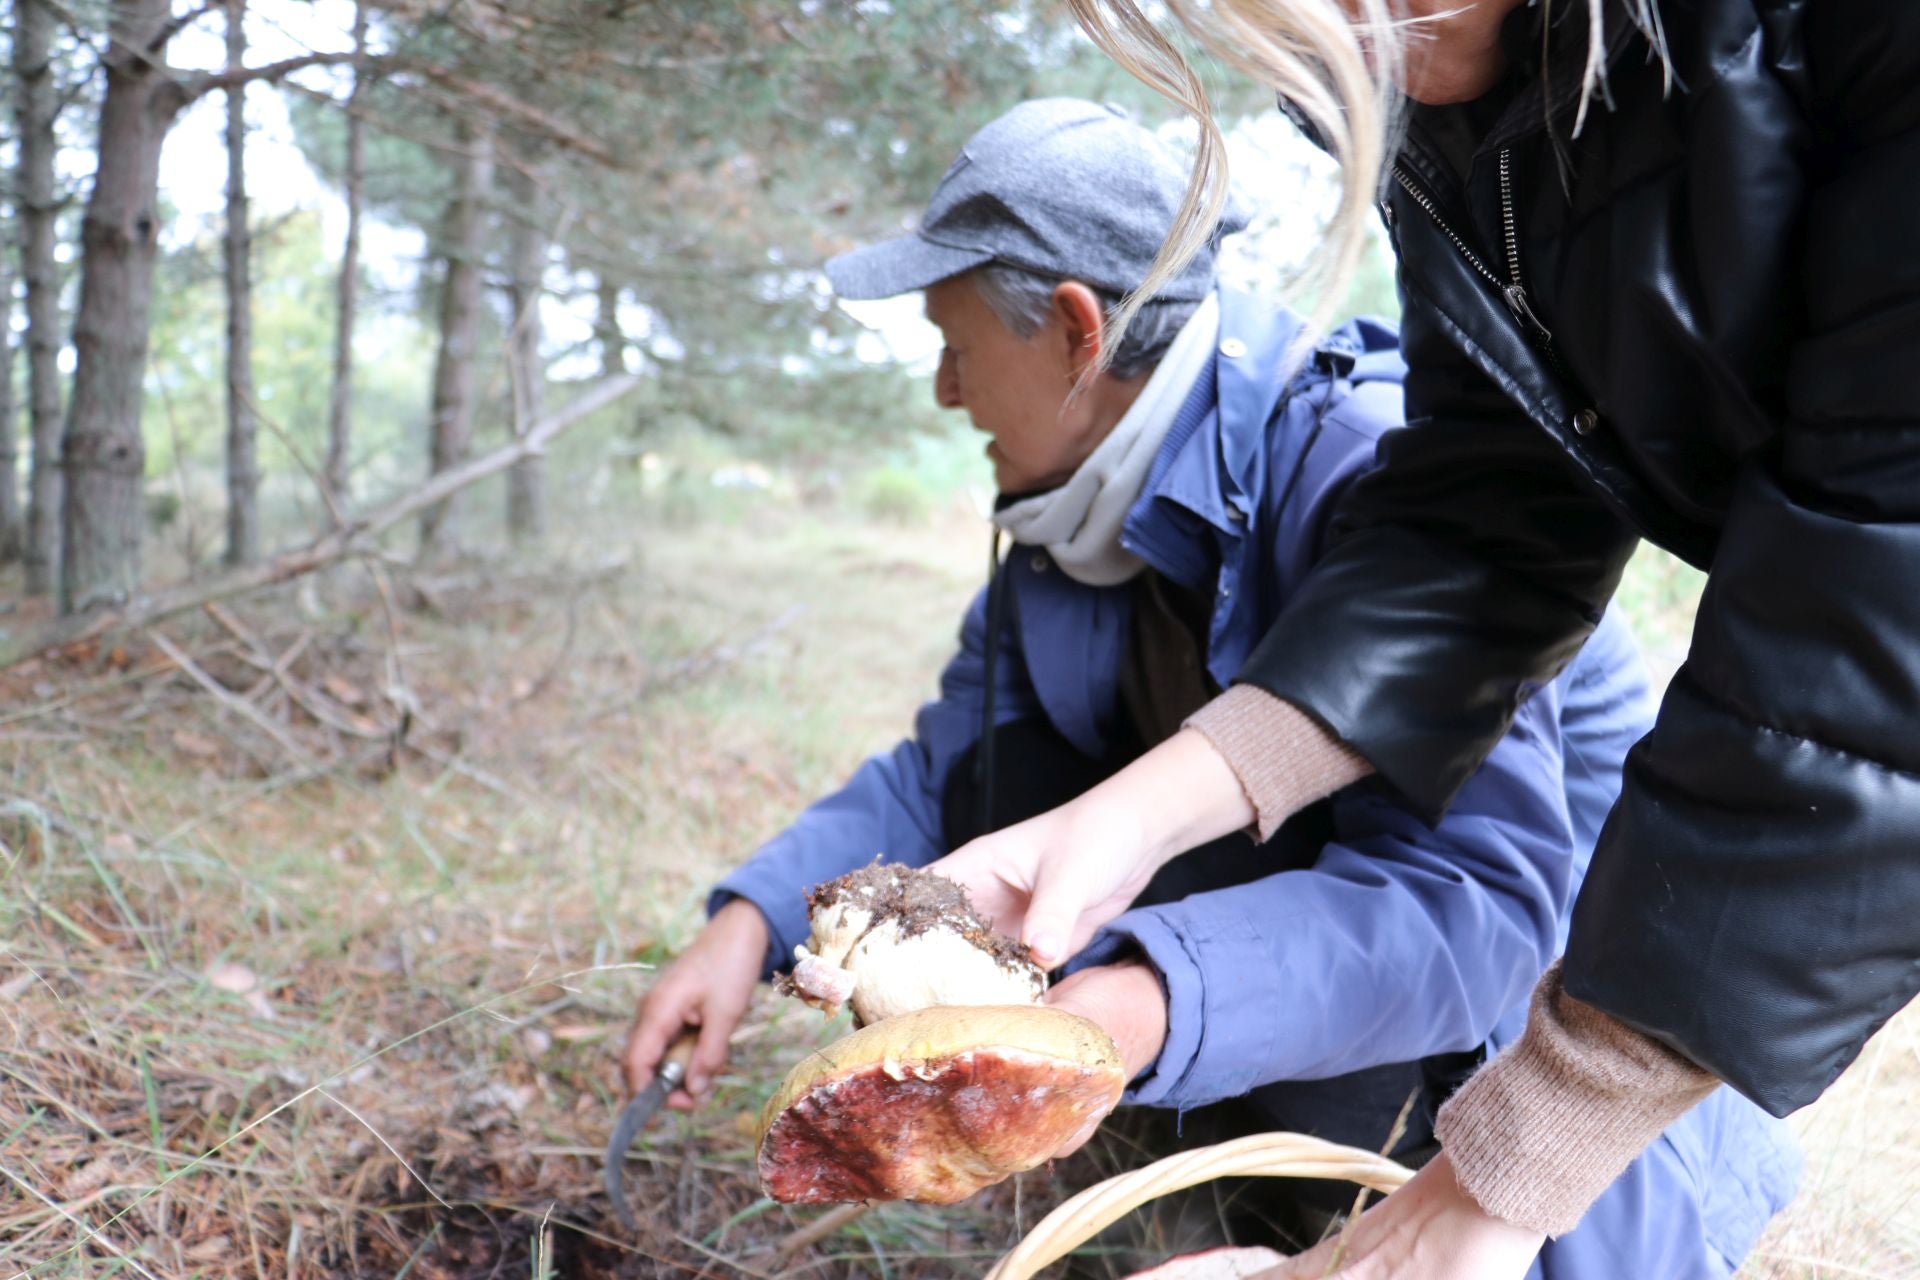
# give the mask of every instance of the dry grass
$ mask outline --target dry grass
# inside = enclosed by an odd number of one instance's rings
[[[605,565],[606,538],[558,549],[550,571],[516,577],[484,567],[383,597],[345,574],[307,618],[290,598],[234,612],[238,630],[285,664],[286,688],[249,663],[233,628],[206,618],[168,630],[174,648],[255,711],[214,696],[148,642],[78,653],[8,676],[0,750],[0,1275],[520,1275],[808,1274],[947,1274],[955,1256],[994,1256],[1008,1236],[910,1206],[887,1209],[777,1266],[766,1247],[815,1215],[760,1200],[741,1127],[803,1045],[828,1033],[816,1020],[769,1007],[748,1020],[738,1068],[706,1113],[656,1125],[634,1173],[639,1239],[613,1225],[599,1186],[599,1158],[616,1100],[612,1057],[647,966],[686,939],[706,883],[908,716],[944,643],[966,575],[945,570],[942,534],[889,532],[884,547],[820,521],[775,529],[749,521],[670,538],[640,526],[621,533],[635,552],[624,572]],[[404,746],[382,733],[407,710]]]
[[[1920,1005],[1901,1014],[1870,1041],[1856,1063],[1824,1097],[1792,1119],[1807,1156],[1800,1197],[1778,1220],[1741,1275],[1764,1280],[1920,1280]]]
[[[771,1247],[818,1214],[760,1199],[747,1155],[750,1118],[802,1046],[831,1034],[811,1013],[757,1005],[713,1107],[655,1125],[632,1168],[643,1232],[631,1239],[614,1224],[599,1187],[598,1157],[616,1106],[613,1055],[648,966],[687,940],[709,881],[871,750],[894,739],[928,689],[980,570],[982,531],[964,511],[883,529],[778,505],[664,528],[648,516],[573,530],[538,573],[483,564],[383,593],[349,570],[306,598],[284,597],[167,629],[169,642],[235,698],[217,698],[151,641],[69,655],[0,681],[0,1276],[389,1276],[944,1275],[977,1273],[1047,1208],[1061,1187],[1038,1177],[957,1211],[885,1206],[788,1259]],[[1809,1191],[1748,1274],[1784,1277],[1916,1276],[1920,1035],[1913,1014],[1885,1034],[1809,1121]]]

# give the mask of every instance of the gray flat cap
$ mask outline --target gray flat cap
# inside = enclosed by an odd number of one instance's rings
[[[1023,103],[984,127],[971,138],[935,189],[917,232],[837,255],[825,267],[837,295],[852,300],[884,298],[917,290],[992,261],[1125,294],[1142,282],[1173,221],[1188,182],[1189,162],[1118,108],[1072,99],[1042,99]],[[1245,227],[1245,215],[1231,204],[1209,243],[1157,296],[1165,300],[1198,301],[1213,285],[1215,252],[1221,237]]]

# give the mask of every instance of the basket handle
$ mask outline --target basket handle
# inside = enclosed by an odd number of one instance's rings
[[[1200,1183],[1227,1176],[1265,1176],[1347,1180],[1383,1193],[1391,1192],[1411,1178],[1413,1171],[1380,1155],[1294,1133],[1268,1133],[1178,1153],[1090,1187],[1055,1208],[994,1266],[985,1280],[1029,1280],[1038,1271],[1061,1258],[1134,1209],[1154,1199]]]

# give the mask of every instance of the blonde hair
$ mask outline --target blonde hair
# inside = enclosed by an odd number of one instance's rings
[[[1164,0],[1174,21],[1216,58],[1274,90],[1327,149],[1340,167],[1340,199],[1301,285],[1316,298],[1295,354],[1301,355],[1338,309],[1366,249],[1369,217],[1387,179],[1397,127],[1408,30],[1418,20],[1403,17],[1403,0]],[[1203,83],[1174,43],[1144,14],[1136,0],[1066,0],[1081,28],[1117,63],[1199,123],[1199,143],[1186,196],[1149,273],[1115,316],[1116,335],[1211,237],[1229,192],[1225,142]],[[1606,37],[1600,0],[1581,0],[1587,7],[1588,45],[1581,98],[1573,130],[1577,136],[1594,93],[1605,95]],[[1625,0],[1629,21],[1644,34],[1673,84],[1657,0]]]

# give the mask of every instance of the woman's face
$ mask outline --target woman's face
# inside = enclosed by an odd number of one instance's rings
[[[1505,71],[1505,56],[1499,40],[1501,24],[1525,0],[1407,0],[1405,17],[1415,20],[1407,32],[1406,60],[1401,88],[1416,101],[1433,106],[1474,100],[1491,89]],[[1356,0],[1341,0],[1351,17],[1359,17]]]
[[[1050,489],[1066,481],[1098,444],[1102,434],[1092,414],[1093,397],[1069,398],[1080,369],[1073,356],[1081,342],[1064,308],[1056,307],[1045,325],[1027,339],[1016,336],[1003,325],[967,275],[935,283],[925,291],[925,316],[941,330],[945,343],[935,379],[935,398],[940,407],[966,410],[975,428],[991,437],[985,451],[994,466],[996,484],[1001,493],[1016,494]]]

